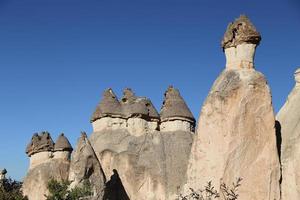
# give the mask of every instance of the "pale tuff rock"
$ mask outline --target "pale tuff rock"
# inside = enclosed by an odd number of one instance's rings
[[[69,160],[72,148],[67,139],[62,134],[57,141],[57,145],[53,143],[53,140],[48,132],[42,132],[40,135],[34,134],[31,141],[27,147],[25,152],[29,155],[30,163],[29,170],[24,180],[22,188],[24,195],[28,196],[29,200],[43,200],[47,198],[44,196],[48,194],[47,184],[50,179],[61,180],[67,180],[69,172],[70,160]]]
[[[296,85],[290,93],[286,102],[277,115],[277,119],[278,121],[277,126],[279,134],[281,133],[282,144],[281,147],[282,178],[281,190],[282,192],[282,200],[295,199],[300,199],[300,145],[299,147],[300,141],[300,114],[299,110],[300,94],[300,89],[299,85],[300,79],[300,68],[295,71],[295,79]]]
[[[280,199],[280,190],[279,186],[280,174],[280,168],[276,145],[275,126],[275,119],[273,111],[270,90],[263,75],[253,69],[243,68],[227,68],[221,74],[215,82],[202,108],[197,128],[197,133],[194,139],[187,173],[188,179],[186,186],[196,189],[203,188],[209,180],[218,189],[221,182],[231,185],[238,178],[243,178],[242,184],[239,190],[239,199],[246,200],[267,200]],[[243,45],[242,41],[258,43],[251,39],[246,41],[240,40],[236,41],[237,46]],[[248,35],[247,31],[242,34]],[[252,35],[251,28],[249,35]]]
[[[71,188],[74,188],[75,186],[79,186],[85,182],[83,181],[89,181],[93,189],[94,194],[92,199],[98,200],[102,200],[104,193],[105,185],[104,185],[106,181],[102,169],[101,165],[85,133],[83,132],[80,137],[77,144],[76,148],[72,155],[71,163],[70,168],[69,181],[71,181]]]
[[[127,129],[130,133],[134,134],[138,133],[143,134],[149,131],[154,131],[158,128],[159,116],[155,108],[152,103],[148,98],[135,96],[132,90],[128,88],[123,91],[124,95],[120,103],[116,96],[111,89],[106,90],[103,95],[103,97],[92,117],[92,123],[94,131],[100,131],[106,129],[110,130]]]
[[[120,191],[112,190],[111,193],[115,193],[125,199],[138,200],[159,200],[171,199],[178,194],[180,188],[186,179],[185,173],[187,169],[187,164],[192,142],[192,134],[189,132],[178,131],[163,133],[156,131],[145,134],[137,134],[133,135],[125,129],[121,130],[105,130],[98,132],[93,132],[90,138],[91,143],[94,148],[103,168],[106,177],[114,177],[115,171],[120,179],[119,188],[124,188],[124,191],[119,194]]]
[[[163,104],[160,113],[161,123],[160,127],[160,131],[166,132],[171,131],[175,131],[177,130],[193,132],[194,131],[195,119],[193,115],[183,99],[180,94],[179,91],[172,86],[169,86],[169,87],[165,93],[164,98]]]

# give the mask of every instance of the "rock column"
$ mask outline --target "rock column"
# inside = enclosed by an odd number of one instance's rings
[[[242,16],[234,22],[230,23],[224,37],[222,44],[227,60],[225,69],[216,80],[202,108],[198,124],[197,131],[193,144],[187,173],[188,179],[187,186],[195,189],[202,188],[210,181],[218,189],[222,182],[230,186],[239,178],[243,178],[239,191],[239,199],[246,200],[269,200],[280,199],[280,191],[279,187],[280,173],[279,161],[276,147],[275,124],[275,119],[273,110],[270,90],[267,84],[265,77],[254,69],[254,55],[256,46],[260,43],[261,37],[247,17]]]
[[[282,177],[282,186],[281,184],[282,198],[283,200],[296,199],[300,199],[300,136],[300,79],[300,67],[295,73],[295,86],[289,95],[286,102],[279,112],[277,116],[277,125],[278,133],[281,134],[282,143],[281,148]]]

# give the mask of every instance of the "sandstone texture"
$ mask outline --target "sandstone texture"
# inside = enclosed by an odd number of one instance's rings
[[[71,188],[74,188],[76,186],[81,186],[85,181],[89,181],[92,187],[94,195],[92,199],[97,200],[102,200],[104,195],[105,183],[106,181],[99,161],[88,139],[86,134],[83,132],[81,136],[78,141],[76,149],[73,153],[72,156],[70,168],[69,181],[71,181]]]
[[[300,142],[300,114],[299,110],[300,96],[300,68],[295,73],[295,79],[296,83],[295,86],[289,95],[286,102],[277,115],[277,125],[278,133],[281,134],[281,152],[282,174],[282,186],[281,184],[282,198],[283,200],[294,199],[300,199]]]
[[[129,118],[123,117],[116,118],[114,115],[108,115],[93,122],[94,130],[90,138],[91,143],[102,165],[106,177],[111,177],[106,186],[107,193],[110,199],[152,200],[157,200],[174,199],[180,190],[181,185],[186,181],[186,176],[187,164],[193,138],[191,131],[176,130],[176,126],[172,131],[168,131],[160,132],[152,123],[158,124],[157,118],[159,115],[149,99],[134,96],[131,90],[125,89],[123,98],[120,104],[116,97],[113,105],[120,105],[122,112],[127,111],[122,116],[130,116]],[[185,111],[181,111],[181,113],[169,113],[170,121],[176,124],[173,120],[180,122],[184,121],[189,123],[189,127],[193,126],[194,119],[189,110]],[[99,120],[107,120],[101,127],[94,125]],[[101,101],[107,102],[106,91]],[[179,105],[187,105],[180,100],[176,100]],[[189,113],[189,119],[184,115]],[[130,121],[136,122],[133,126]],[[100,101],[99,106],[104,105]],[[176,89],[175,93],[180,94]],[[109,110],[108,113],[113,113]],[[134,129],[132,127],[139,127]]]
[[[226,69],[222,72],[213,85],[207,98],[202,108],[197,128],[197,133],[193,142],[187,175],[188,177],[186,188],[190,187],[196,189],[203,188],[210,180],[217,189],[223,183],[230,185],[239,178],[243,178],[239,192],[239,199],[246,200],[269,200],[280,199],[280,190],[279,186],[280,176],[280,168],[276,145],[275,124],[275,119],[272,105],[270,89],[267,84],[265,77],[246,62],[238,51],[245,48],[240,48],[240,45],[249,45],[253,47],[250,57],[254,58],[254,51],[258,40],[247,39],[245,42],[235,42],[236,45],[223,46],[226,54],[226,48],[235,48],[235,55],[241,61],[239,66],[233,67],[230,65],[226,65]],[[235,24],[241,21],[248,23],[243,16],[232,23]],[[242,38],[244,37],[234,30],[235,38]],[[252,27],[250,25],[244,24],[245,27]],[[248,35],[247,31],[240,34]],[[248,34],[252,35],[252,31]],[[252,64],[254,60],[250,60]]]

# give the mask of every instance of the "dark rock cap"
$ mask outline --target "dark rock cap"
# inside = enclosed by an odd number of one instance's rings
[[[60,134],[54,146],[54,151],[67,151],[72,152],[73,150],[73,149],[69,141],[64,135],[63,133],[61,134]]]
[[[110,88],[106,90],[105,90],[103,94],[102,100],[101,100],[91,118],[91,122],[93,122],[100,118],[109,116],[116,117],[120,117],[122,116],[122,112],[120,103],[117,98],[117,96],[116,96],[111,88]]]
[[[123,115],[127,118],[134,117],[140,117],[146,120],[148,120],[159,119],[159,115],[152,103],[151,100],[145,97],[137,97],[134,93],[131,88],[125,88],[123,92],[124,95],[121,102],[122,106]]]
[[[176,118],[185,119],[193,123],[195,123],[195,119],[193,115],[185,102],[181,96],[178,90],[173,87],[174,86],[170,86],[167,90],[164,95],[165,96],[161,110],[160,114],[161,120],[162,121],[166,121],[176,119]]]
[[[92,117],[91,122],[93,122],[100,118],[108,116],[111,117],[118,117],[126,119],[133,117],[138,117],[142,118],[146,120],[150,120],[159,121],[159,115],[152,103],[151,100],[145,97],[137,97],[134,93],[131,88],[125,88],[123,92],[123,96],[120,103],[116,96],[111,89],[105,91],[102,100],[97,107]]]
[[[261,40],[261,36],[259,32],[256,29],[247,16],[243,15],[240,16],[240,17],[233,22],[229,23],[229,24],[225,33],[222,41],[222,45],[223,49],[229,48],[231,47],[235,47],[240,44],[244,43],[248,43],[255,44],[259,45],[259,44]]]
[[[39,134],[35,133],[32,138],[30,143],[27,145],[26,149],[26,153],[29,157],[30,156],[36,153],[48,151],[53,151],[54,147],[54,143],[51,137],[49,132],[44,131]]]

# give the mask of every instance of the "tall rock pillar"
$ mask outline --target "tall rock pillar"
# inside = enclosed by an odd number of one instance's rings
[[[254,55],[256,47],[260,42],[261,37],[253,25],[246,16],[241,16],[229,25],[222,41],[222,46],[226,56],[226,67],[214,83],[202,108],[200,117],[198,123],[196,136],[193,142],[187,175],[188,177],[187,186],[195,189],[202,188],[210,181],[217,189],[222,182],[229,186],[239,178],[243,178],[239,191],[239,199],[246,200],[269,200],[280,199],[279,178],[280,180],[280,166],[276,147],[275,120],[272,104],[270,91],[265,78],[262,74],[254,69]]]
[[[279,112],[277,116],[277,125],[278,129],[281,133],[282,142],[281,149],[282,176],[282,183],[281,187],[283,200],[294,199],[300,199],[300,144],[300,106],[300,67],[295,73],[295,79],[296,83],[295,86],[289,95],[286,102]]]

